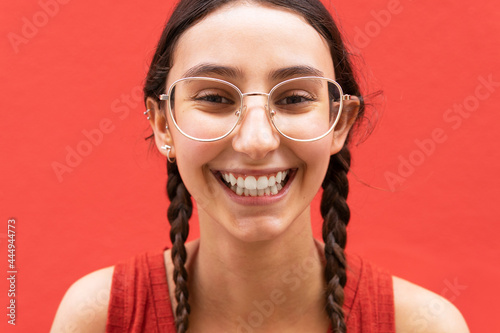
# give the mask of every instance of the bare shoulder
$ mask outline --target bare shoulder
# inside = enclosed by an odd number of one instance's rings
[[[76,332],[105,332],[109,299],[113,274],[114,270],[114,266],[98,270],[87,275],[78,280],[68,289],[59,306],[50,333]]]
[[[421,287],[397,277],[393,277],[393,282],[395,306],[396,333],[416,332],[439,333],[469,333],[469,330],[463,317],[457,308],[451,303],[443,297]]]

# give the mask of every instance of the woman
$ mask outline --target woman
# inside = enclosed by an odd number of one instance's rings
[[[139,256],[126,263],[94,272],[79,280],[69,289],[60,306],[51,332],[61,332],[73,328],[83,332],[355,332],[469,332],[462,316],[449,302],[431,292],[381,271],[356,256],[345,254],[346,228],[350,215],[347,204],[350,130],[363,117],[364,105],[348,56],[335,23],[319,1],[265,1],[181,0],[163,32],[150,68],[144,90],[148,117],[158,149],[167,158],[168,178],[167,190],[171,203],[168,210],[172,247],[159,254]],[[324,245],[313,239],[309,205],[320,187],[324,190],[321,206]],[[186,244],[193,199],[198,205],[201,239]],[[79,305],[89,297],[96,299],[91,318]]]

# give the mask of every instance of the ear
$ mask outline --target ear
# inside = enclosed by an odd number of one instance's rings
[[[160,108],[159,101],[149,96],[146,100],[146,105],[149,110],[148,114],[149,116],[149,121],[153,131],[155,143],[158,149],[162,155],[167,156],[167,150],[160,148],[166,145],[170,146],[171,148],[169,155],[170,158],[175,158],[175,150],[172,135],[171,137],[170,126],[168,126],[168,119],[167,110]]]
[[[345,141],[352,126],[357,118],[360,106],[360,101],[358,97],[354,96],[350,96],[350,100],[344,100],[343,103],[342,114],[341,112],[340,118],[334,129],[333,134],[332,144],[330,154],[333,155],[340,151],[344,145]]]

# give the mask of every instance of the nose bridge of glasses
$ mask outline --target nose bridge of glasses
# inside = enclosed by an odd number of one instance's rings
[[[244,101],[245,97],[254,97],[261,96],[265,98],[265,107],[267,111],[267,106],[270,93],[254,92],[249,92],[247,93],[243,93],[241,94],[242,98],[242,104],[246,106],[248,104]]]
[[[246,93],[242,93],[242,95],[243,97],[248,96],[263,96],[268,97],[269,95],[269,93],[255,92],[250,92]]]
[[[270,93],[254,92],[250,92],[246,93],[241,93],[242,103],[242,111],[244,111],[248,110],[247,103],[246,101],[245,103],[245,97],[254,97],[261,96],[265,98],[265,102],[264,107],[267,112],[268,108],[268,104],[267,106]]]
[[[266,104],[269,97],[269,93],[255,92],[251,92],[247,93],[242,93],[242,99],[244,99],[246,97],[250,97],[261,96],[266,98]]]

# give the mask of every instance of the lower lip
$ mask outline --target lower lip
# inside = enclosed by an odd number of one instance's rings
[[[294,179],[296,174],[297,170],[290,170],[289,178],[284,187],[275,195],[253,196],[243,196],[238,195],[229,188],[226,185],[220,178],[214,175],[217,179],[220,184],[231,199],[232,200],[239,204],[252,206],[263,205],[269,205],[277,202],[281,200],[287,194]]]

